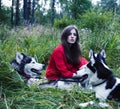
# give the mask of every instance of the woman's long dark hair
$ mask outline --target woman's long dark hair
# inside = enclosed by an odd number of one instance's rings
[[[65,55],[68,62],[69,63],[74,64],[72,65],[76,65],[80,64],[80,59],[79,58],[81,55],[81,51],[79,43],[79,36],[77,28],[73,25],[69,25],[71,26],[67,26],[63,31],[61,37],[61,41],[64,48]],[[76,31],[76,37],[77,35],[76,42],[73,44],[69,44],[67,41],[67,39],[70,34],[70,31],[73,29],[77,30]]]

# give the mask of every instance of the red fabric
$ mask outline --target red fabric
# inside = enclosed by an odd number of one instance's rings
[[[87,64],[89,62],[83,57],[81,57],[80,60],[80,64],[76,66],[74,66],[68,63],[65,56],[64,51],[64,49],[62,45],[60,44],[59,46],[54,49],[50,57],[50,60],[48,66],[46,70],[46,78],[50,80],[58,80],[60,78],[71,78],[73,76],[73,72],[74,73],[83,65]]]

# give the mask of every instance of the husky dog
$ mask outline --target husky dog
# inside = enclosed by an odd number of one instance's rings
[[[46,77],[41,78],[41,72],[44,68],[44,65],[37,62],[36,61],[33,57],[27,56],[23,53],[17,52],[16,55],[16,59],[14,59],[11,63],[12,67],[23,77],[25,78],[26,81],[27,79],[27,84],[28,86],[35,85],[42,88],[55,88],[69,90],[73,88],[75,87],[73,86],[80,85],[79,78],[72,78],[64,79],[62,78],[56,81],[52,82],[51,82],[45,78]]]
[[[94,90],[96,97],[97,98],[100,100],[99,105],[102,107],[106,107],[110,106],[106,103],[105,102],[106,99],[120,101],[120,79],[114,76],[112,72],[107,65],[105,61],[106,55],[105,50],[102,50],[101,53],[97,54],[94,53],[93,50],[90,50],[89,55],[90,60],[88,64],[80,68],[77,72],[77,76],[81,77],[81,81],[82,83],[86,83],[90,82],[89,83],[92,87],[93,91]],[[90,101],[92,102],[82,103],[79,105],[85,107],[88,106],[90,104],[95,104],[92,101]]]
[[[23,53],[17,52],[16,53],[16,59],[12,60],[11,64],[14,69],[23,77],[27,80],[28,80],[28,85],[29,85],[38,80],[42,77],[39,76],[41,76],[41,72],[44,68],[44,64],[41,64],[37,62],[36,61],[33,57],[27,56]]]

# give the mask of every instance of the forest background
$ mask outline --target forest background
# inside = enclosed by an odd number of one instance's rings
[[[82,55],[88,59],[88,53],[91,48],[97,52],[105,49],[107,56],[106,60],[107,64],[116,76],[120,77],[120,0],[101,0],[94,6],[90,0],[41,0],[44,1],[39,4],[40,0],[11,0],[11,6],[7,7],[1,3],[4,0],[0,0],[0,109],[80,109],[79,103],[91,100],[98,102],[96,98],[94,97],[94,93],[83,89],[76,88],[68,92],[69,91],[54,89],[43,89],[35,87],[28,87],[24,82],[19,74],[11,67],[10,63],[15,57],[15,53],[18,51],[34,57],[37,61],[46,65],[46,68],[48,63],[49,57],[52,51],[60,42],[60,37],[62,29],[68,25],[73,24],[77,26],[79,31],[80,37],[80,42],[82,51]],[[114,109],[119,109],[119,103],[115,103],[114,101],[108,101]],[[96,105],[95,107],[90,106],[89,109],[96,109],[101,108]],[[44,78],[45,71],[43,71],[42,75]],[[47,4],[49,8],[45,8]]]

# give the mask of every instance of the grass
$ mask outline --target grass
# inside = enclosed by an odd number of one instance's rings
[[[23,80],[21,78],[15,70],[11,67],[10,63],[15,56],[16,51],[22,52],[28,55],[35,57],[38,62],[43,63],[47,66],[49,58],[50,55],[52,51],[60,42],[60,33],[61,31],[46,27],[40,26],[35,26],[37,27],[22,28],[10,30],[5,27],[2,28],[0,34],[0,39],[1,37],[0,44],[0,109],[82,109],[79,107],[79,103],[88,101],[93,100],[96,102],[98,102],[93,92],[90,92],[86,90],[77,88],[77,86],[74,90],[70,91],[61,90],[55,89],[43,89],[35,87],[27,87]],[[83,35],[80,36],[81,41],[81,45],[84,57],[88,58],[88,53],[90,49],[91,48],[96,51],[100,51],[103,47],[106,51],[107,55],[107,61],[108,65],[115,74],[116,75],[120,77],[120,44],[119,32],[105,30],[103,31],[99,31],[95,33],[88,32],[87,34]],[[112,101],[108,101],[114,109],[119,109],[119,103],[116,103]],[[86,109],[101,109],[96,105],[95,107],[90,106]],[[44,76],[45,71],[43,71],[43,75],[41,76]]]
[[[90,100],[90,98],[93,98],[92,94],[87,92],[86,93],[83,91],[80,92],[76,90],[70,91],[71,92],[55,89],[48,89],[32,88],[34,87],[30,88],[24,86],[22,89],[22,91],[21,88],[14,89],[13,88],[11,92],[10,90],[6,90],[6,94],[3,93],[3,103],[2,101],[0,105],[2,109],[2,106],[7,108],[16,109],[73,109],[71,108],[75,109],[80,105],[78,104],[82,101],[83,103],[83,99],[81,98],[84,96],[84,101],[89,100]],[[90,96],[91,97],[89,98],[86,96]],[[20,89],[21,91],[20,93]],[[82,95],[82,97],[80,96]]]

